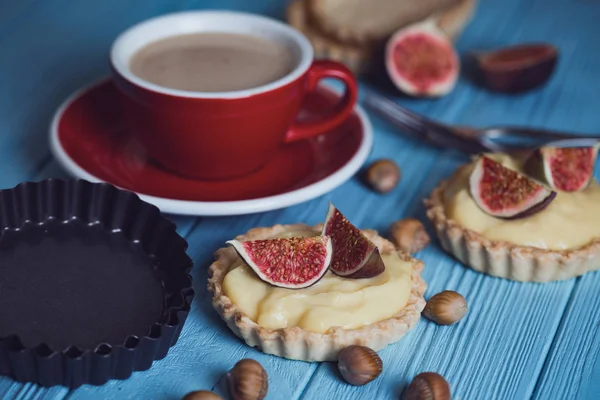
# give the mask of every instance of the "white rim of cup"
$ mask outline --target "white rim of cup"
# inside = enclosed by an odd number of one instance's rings
[[[120,34],[113,43],[110,52],[110,61],[117,73],[130,82],[138,86],[151,91],[174,96],[188,98],[230,99],[247,97],[271,91],[291,83],[303,75],[313,62],[313,49],[309,41],[299,32],[285,23],[266,17],[250,13],[216,10],[218,11],[189,11],[166,14],[138,23]],[[267,38],[274,37],[295,43],[299,51],[299,59],[295,68],[286,76],[262,86],[249,89],[225,92],[197,92],[173,89],[154,84],[138,77],[132,73],[129,67],[129,61],[136,52],[147,45],[157,40],[184,34],[203,33],[201,32],[222,33],[237,33],[254,35]]]

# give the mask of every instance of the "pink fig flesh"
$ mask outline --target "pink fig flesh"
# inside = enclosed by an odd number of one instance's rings
[[[386,47],[386,66],[388,74],[398,89],[407,94],[417,96],[437,97],[449,93],[454,87],[456,83],[460,66],[458,56],[449,38],[438,28],[434,25],[428,24],[417,24],[402,29],[395,33],[389,40]]]
[[[575,148],[542,148],[540,151],[544,169],[544,175],[549,185],[556,190],[568,192],[581,191],[588,187],[593,177],[594,170],[598,149],[590,147],[579,147]]]
[[[505,167],[501,164],[483,155],[476,163],[471,174],[469,182],[471,195],[478,206],[486,213],[498,218],[513,219],[530,216],[546,208],[555,197],[557,193],[550,190],[521,174],[515,171]]]
[[[260,279],[275,286],[293,289],[298,289],[308,287],[320,280],[327,270],[330,264],[332,256],[332,242],[330,238],[325,236],[318,236],[314,237],[302,237],[282,238],[241,242],[236,240],[228,241],[243,259],[254,271]]]
[[[332,260],[330,266],[331,271],[338,275],[353,279],[366,278],[377,276],[385,270],[385,266],[376,245],[363,235],[361,231],[349,222],[340,211],[330,204],[324,225],[322,235],[331,237],[333,252]]]

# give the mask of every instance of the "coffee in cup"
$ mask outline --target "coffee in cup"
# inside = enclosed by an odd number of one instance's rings
[[[149,82],[168,88],[188,91],[207,92],[223,92],[248,89],[261,86],[276,81],[291,72],[297,62],[293,54],[283,44],[249,35],[226,33],[198,33],[174,36],[151,43],[134,54],[130,63],[132,73]]]
[[[256,171],[272,159],[284,144],[326,133],[343,122],[352,111],[357,97],[357,85],[352,73],[341,64],[325,60],[313,61],[313,48],[302,34],[288,25],[265,17],[246,13],[222,11],[190,11],[162,16],[141,23],[127,30],[116,39],[111,50],[111,64],[115,83],[121,94],[124,116],[133,134],[149,155],[166,169],[191,178],[212,180],[234,178]],[[307,120],[296,120],[303,98],[314,89],[322,78],[337,78],[345,84],[345,93],[335,107]]]

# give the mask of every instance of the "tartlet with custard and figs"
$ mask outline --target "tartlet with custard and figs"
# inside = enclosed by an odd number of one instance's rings
[[[358,230],[335,207],[330,206],[325,222],[313,227],[304,224],[282,225],[254,229],[227,242],[229,246],[216,250],[214,263],[210,266],[208,287],[212,295],[213,306],[232,331],[249,345],[266,353],[290,359],[309,361],[336,361],[340,351],[349,345],[363,345],[377,351],[400,339],[417,324],[425,304],[423,295],[427,286],[421,276],[423,263],[396,249],[392,243],[370,230]]]
[[[442,182],[425,202],[428,216],[434,227],[443,248],[463,263],[477,271],[512,280],[542,282],[569,279],[600,268],[600,184],[593,178],[598,147],[580,147],[576,148],[543,148],[533,152],[510,155],[497,153],[480,155],[461,167],[447,180]]]

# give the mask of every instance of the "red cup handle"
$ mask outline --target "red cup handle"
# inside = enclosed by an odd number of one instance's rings
[[[350,70],[342,64],[334,61],[321,60],[319,61],[314,61],[307,73],[306,93],[315,90],[319,81],[325,78],[335,78],[341,80],[345,86],[345,91],[343,97],[335,106],[321,114],[308,120],[295,122],[287,133],[285,138],[285,142],[292,142],[325,133],[341,124],[353,111],[358,95],[358,89],[356,79]]]

